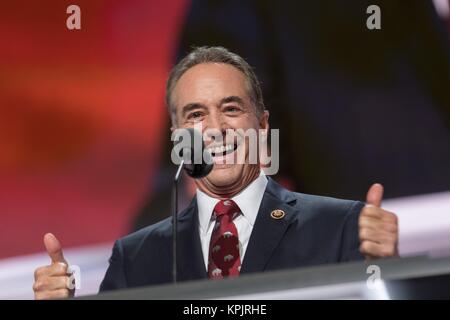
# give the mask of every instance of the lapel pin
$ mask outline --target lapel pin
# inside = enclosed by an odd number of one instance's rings
[[[278,220],[284,218],[285,216],[285,212],[283,210],[277,209],[278,210],[273,210],[271,213],[271,217],[274,219]]]

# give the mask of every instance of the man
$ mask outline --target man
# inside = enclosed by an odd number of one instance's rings
[[[396,215],[380,208],[383,191],[382,185],[374,184],[367,193],[367,205],[359,202],[301,194],[288,191],[263,174],[259,164],[249,161],[249,141],[245,139],[237,145],[237,149],[220,148],[212,143],[206,147],[214,150],[214,168],[208,176],[195,181],[197,188],[196,195],[189,206],[179,214],[178,222],[179,234],[178,277],[180,281],[203,279],[220,279],[248,273],[354,260],[379,258],[397,255],[398,232]],[[167,83],[166,100],[174,128],[188,128],[200,123],[203,130],[216,129],[224,135],[227,129],[251,129],[267,131],[269,114],[265,109],[258,80],[249,65],[240,57],[221,47],[202,47],[194,50],[174,67]],[[100,287],[101,291],[171,282],[171,252],[172,226],[169,218],[116,241],[105,277]],[[49,266],[38,268],[35,273],[34,291],[37,299],[68,297],[74,293],[67,288],[67,263],[64,259],[59,241],[51,234],[44,236],[44,243],[53,263]],[[245,158],[232,164],[222,161],[238,154]]]

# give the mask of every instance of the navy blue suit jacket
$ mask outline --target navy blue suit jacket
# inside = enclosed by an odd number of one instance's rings
[[[355,260],[364,258],[359,251],[358,216],[365,203],[289,192],[270,178],[257,216],[241,268],[241,275],[249,273]],[[172,260],[172,226],[170,217],[154,225],[147,227],[116,241],[113,249],[109,267],[100,287],[100,291],[110,290],[166,283],[171,282]],[[203,279],[207,279],[207,272],[205,268],[198,228],[198,211],[195,197],[189,206],[179,214],[178,231],[178,277],[180,281]],[[285,217],[278,220],[271,217],[271,212],[276,209],[285,211]]]

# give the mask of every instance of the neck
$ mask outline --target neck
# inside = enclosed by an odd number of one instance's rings
[[[240,179],[229,185],[225,186],[219,186],[215,185],[210,181],[206,178],[196,180],[196,184],[199,189],[203,192],[211,197],[216,198],[221,200],[228,199],[232,198],[243,190],[255,180],[259,177],[260,173],[260,166],[251,166],[249,170],[248,174],[244,175],[242,179]]]

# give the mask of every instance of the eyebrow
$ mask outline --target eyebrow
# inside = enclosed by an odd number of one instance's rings
[[[224,98],[220,101],[219,105],[224,105],[222,104],[234,102],[239,104],[241,105],[245,104],[244,103],[243,99],[237,96],[229,96]]]
[[[206,110],[207,108],[206,106],[200,103],[189,103],[182,108],[182,116],[185,117],[187,113],[197,109],[201,109]],[[220,100],[219,105],[223,105],[224,104],[233,102],[237,103],[241,105],[245,105],[243,99],[237,96],[229,96]]]

